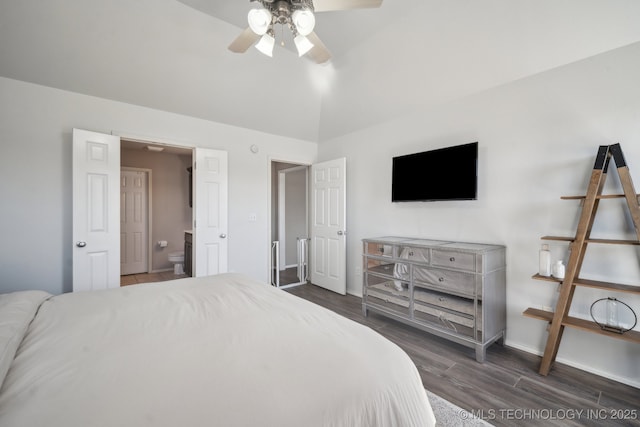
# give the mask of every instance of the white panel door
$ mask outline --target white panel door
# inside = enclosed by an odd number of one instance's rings
[[[311,260],[311,283],[341,294],[346,294],[346,158],[342,158],[334,160],[312,165],[311,171],[312,177],[312,185],[311,212],[312,216],[310,252]]]
[[[227,183],[227,152],[216,150],[196,148],[195,152],[193,169],[194,213],[194,254],[193,258],[195,265],[193,269],[194,276],[198,277],[227,272],[228,254],[227,233],[228,223],[227,202],[228,198]]]
[[[73,291],[102,289],[120,286],[119,180],[120,176],[120,137],[77,129],[73,129],[73,155],[72,168],[73,190]]]
[[[148,271],[148,183],[148,175],[146,171],[125,169],[121,171],[120,224],[121,261],[120,270],[120,275],[143,273]]]

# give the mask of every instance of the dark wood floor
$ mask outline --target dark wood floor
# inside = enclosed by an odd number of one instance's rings
[[[640,426],[640,389],[632,387],[561,364],[556,363],[548,376],[544,377],[537,373],[540,360],[538,356],[496,344],[489,347],[485,363],[475,362],[475,350],[442,339],[373,313],[366,317],[362,314],[361,299],[352,295],[342,296],[310,284],[291,288],[286,291],[321,305],[357,322],[367,325],[397,344],[407,352],[419,369],[425,388],[438,395],[498,426]]]

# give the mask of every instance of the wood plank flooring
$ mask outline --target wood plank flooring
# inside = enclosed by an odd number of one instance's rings
[[[640,389],[623,384],[564,365],[555,363],[549,375],[545,377],[538,374],[540,357],[511,348],[494,344],[488,348],[486,362],[481,364],[475,361],[475,350],[448,341],[373,313],[365,317],[362,312],[361,299],[352,295],[342,296],[313,285],[307,284],[285,290],[325,307],[357,322],[367,325],[404,349],[418,367],[425,388],[497,426],[640,426]]]

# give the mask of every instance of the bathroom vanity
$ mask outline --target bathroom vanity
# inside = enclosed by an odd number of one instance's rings
[[[192,277],[192,249],[193,235],[192,231],[185,231],[184,244],[184,272],[188,277]]]

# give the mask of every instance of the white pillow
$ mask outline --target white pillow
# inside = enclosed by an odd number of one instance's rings
[[[21,291],[4,294],[0,294],[0,386],[1,386],[23,338],[41,303],[53,295],[43,291]]]

